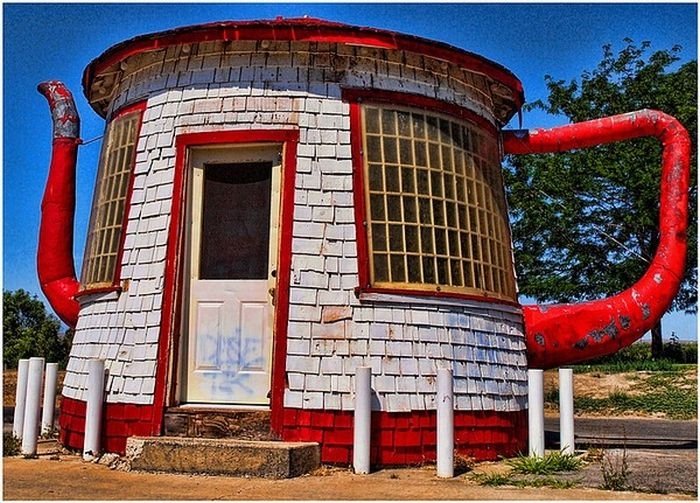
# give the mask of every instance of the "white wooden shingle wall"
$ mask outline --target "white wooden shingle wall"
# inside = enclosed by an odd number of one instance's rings
[[[150,404],[153,399],[168,229],[172,203],[176,135],[191,132],[260,128],[299,128],[300,138],[297,154],[287,357],[288,387],[284,400],[286,406],[299,408],[352,409],[352,376],[357,365],[371,365],[376,396],[375,408],[390,411],[434,409],[435,378],[437,367],[453,367],[455,378],[455,405],[458,410],[522,410],[526,402],[526,363],[521,310],[478,302],[427,303],[423,300],[391,298],[380,302],[360,302],[353,293],[358,284],[348,104],[340,102],[341,86],[366,87],[419,94],[448,101],[473,110],[493,122],[492,107],[485,78],[416,54],[330,44],[275,42],[261,53],[260,42],[237,42],[235,47],[217,42],[168,49],[131,58],[123,73],[111,109],[148,98],[136,159],[134,189],[128,216],[121,277],[130,281],[128,292],[84,298],[62,393],[67,397],[84,400],[88,358],[103,357],[109,370],[107,402]]]

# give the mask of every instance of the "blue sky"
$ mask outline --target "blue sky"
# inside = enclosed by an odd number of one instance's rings
[[[489,58],[509,68],[522,80],[528,102],[545,97],[544,74],[569,81],[595,66],[601,57],[604,43],[621,49],[624,37],[652,42],[652,49],[666,49],[680,43],[683,61],[697,59],[697,6],[693,4],[435,4],[316,4],[267,3],[263,4],[7,4],[3,4],[3,288],[12,289],[23,288],[41,296],[34,268],[40,205],[50,154],[50,122],[47,105],[34,88],[45,79],[63,80],[74,93],[82,121],[82,139],[89,140],[103,134],[104,122],[91,109],[82,94],[81,76],[88,63],[112,45],[141,34],[192,24],[224,20],[311,16],[347,23],[394,30],[445,42]],[[100,146],[100,141],[83,146],[79,151],[74,255],[79,272],[81,263]],[[696,338],[697,317],[675,314],[664,318],[665,334],[674,331],[683,338]],[[524,115],[523,128],[559,125],[563,119],[530,112]]]

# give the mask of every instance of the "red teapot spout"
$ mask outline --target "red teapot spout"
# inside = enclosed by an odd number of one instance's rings
[[[79,139],[79,119],[72,95],[62,83],[57,81],[49,81],[39,84],[38,90],[48,100],[53,122],[53,138],[51,158],[48,178],[41,206],[41,217],[37,258],[37,268],[40,285],[50,304],[61,320],[71,327],[75,327],[78,318],[79,304],[74,298],[80,287],[76,277],[73,259],[73,231],[75,207],[75,172]]]
[[[690,138],[684,127],[674,118],[659,111],[642,110],[635,112],[544,130],[508,131],[503,132],[504,152],[510,154],[526,154],[559,152],[652,135],[659,139],[663,146],[660,200],[659,245],[647,272],[630,288],[609,298],[574,304],[539,305],[523,306],[529,368],[546,369],[579,362],[613,353],[639,339],[657,323],[669,307],[678,291],[684,274],[687,243],[687,225],[690,154]]]

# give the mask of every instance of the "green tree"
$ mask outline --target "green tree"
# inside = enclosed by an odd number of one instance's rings
[[[506,163],[506,183],[510,207],[517,268],[521,292],[542,302],[567,302],[585,300],[614,294],[632,285],[645,272],[658,244],[658,216],[661,146],[657,140],[645,138],[560,154],[509,156]],[[677,118],[688,130],[693,141],[687,267],[681,290],[674,301],[672,310],[697,311],[697,189],[695,172],[697,145],[697,61],[678,64],[681,47],[651,52],[649,41],[637,46],[631,39],[624,39],[625,46],[616,54],[610,45],[603,46],[603,58],[594,70],[583,72],[579,80],[565,81],[545,76],[549,97],[527,105],[526,110],[538,109],[578,122],[646,108],[661,110]],[[662,350],[662,335],[660,322],[652,331],[652,355],[658,358]]]
[[[20,358],[39,357],[44,357],[47,362],[57,362],[61,368],[65,367],[70,350],[72,335],[71,330],[61,335],[61,322],[55,317],[47,313],[45,306],[38,298],[21,289],[14,291],[3,290],[3,362],[6,368],[16,368]]]

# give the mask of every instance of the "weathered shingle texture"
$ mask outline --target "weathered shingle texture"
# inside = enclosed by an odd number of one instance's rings
[[[340,99],[342,86],[371,88],[419,94],[464,106],[493,122],[491,97],[485,79],[441,61],[409,53],[322,43],[273,42],[263,51],[259,42],[213,42],[170,48],[130,58],[120,76],[111,109],[148,99],[137,150],[134,185],[124,243],[121,278],[129,281],[129,291],[85,297],[77,327],[63,392],[66,397],[85,400],[87,358],[104,357],[108,371],[107,402],[150,404],[153,400],[165,267],[172,202],[176,136],[183,133],[256,128],[299,128],[300,136],[297,153],[287,356],[288,387],[284,397],[285,407],[342,410],[352,409],[353,370],[360,365],[372,366],[376,410],[397,411],[435,409],[435,372],[440,366],[454,369],[457,410],[522,410],[526,403],[526,362],[521,312],[516,308],[469,301],[430,301],[393,296],[382,300],[360,302],[353,293],[358,284],[349,109]]]

